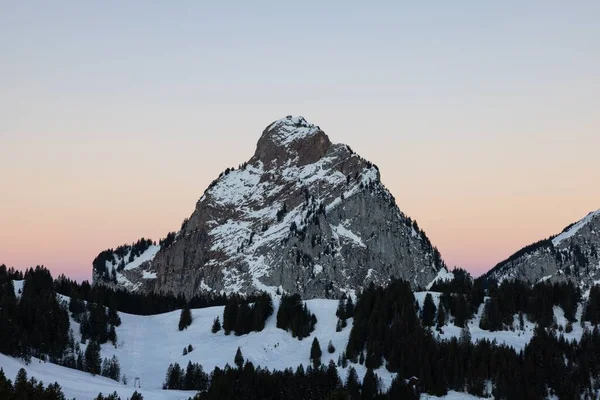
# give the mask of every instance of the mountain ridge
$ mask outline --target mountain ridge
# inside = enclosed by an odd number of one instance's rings
[[[188,297],[200,292],[250,293],[260,290],[295,292],[307,298],[335,296],[360,289],[370,283],[381,284],[393,277],[407,279],[416,287],[424,287],[447,269],[439,253],[416,223],[400,211],[394,198],[381,182],[379,170],[375,165],[359,156],[346,144],[333,144],[323,130],[301,117],[287,116],[268,125],[259,139],[254,155],[237,169],[227,169],[211,183],[197,202],[194,212],[183,223],[179,232],[168,235],[154,255],[134,268],[122,267],[113,272],[116,258],[103,260],[106,266],[94,260],[94,283],[113,284],[135,290],[181,293]]]
[[[485,279],[501,282],[506,279],[518,279],[533,284],[543,281],[571,281],[577,284],[582,290],[587,290],[595,284],[600,283],[600,258],[598,254],[600,247],[600,209],[589,213],[580,220],[568,225],[559,233],[526,246],[517,251],[484,274]]]

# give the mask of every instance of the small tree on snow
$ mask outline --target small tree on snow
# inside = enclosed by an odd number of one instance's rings
[[[178,328],[179,327],[180,332],[181,331],[191,325],[192,321],[192,317],[191,312],[189,306],[186,305],[181,311]]]
[[[320,345],[317,338],[315,337],[312,343],[310,353],[310,359],[313,364],[314,368],[318,368],[321,364],[321,359],[322,353]]]
[[[212,333],[216,333],[221,330],[221,326],[220,321],[218,316],[214,321],[212,327],[211,331]]]
[[[331,340],[330,340],[328,344],[328,345],[327,349],[330,354],[335,352],[335,348]]]
[[[242,355],[240,347],[238,347],[234,358],[234,362],[237,366],[238,368],[242,368],[244,361],[243,355]]]

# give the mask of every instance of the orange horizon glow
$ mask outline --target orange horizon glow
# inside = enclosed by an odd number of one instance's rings
[[[382,180],[406,215],[417,220],[450,268],[460,266],[477,276],[524,246],[556,233],[600,206],[600,74],[600,2],[483,2],[427,4],[395,2],[328,5],[308,0],[301,5],[243,3],[232,7],[216,2],[169,3],[74,2],[58,6],[52,2],[3,2],[0,12],[0,262],[21,269],[43,263],[55,276],[64,273],[77,279],[90,279],[92,261],[100,251],[145,237],[159,240],[189,217],[204,189],[227,167],[236,167],[251,157],[260,134],[268,124],[289,114],[300,115],[323,129],[334,143],[343,142],[380,168]]]

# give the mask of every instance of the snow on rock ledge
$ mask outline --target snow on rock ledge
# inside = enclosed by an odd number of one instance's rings
[[[248,293],[260,290],[281,290],[300,294],[305,298],[324,298],[360,289],[367,283],[383,284],[393,277],[405,279],[422,288],[432,281],[445,266],[438,252],[418,225],[399,210],[393,197],[381,183],[378,168],[352,151],[346,144],[333,144],[321,129],[303,118],[290,116],[271,123],[263,132],[258,142],[254,156],[238,169],[227,169],[208,187],[197,203],[195,209],[172,243],[160,249],[153,258],[141,264],[139,278],[127,275],[132,287],[189,296],[202,292]]]

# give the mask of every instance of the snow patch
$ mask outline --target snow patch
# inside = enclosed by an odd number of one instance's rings
[[[600,215],[600,210],[596,210],[598,211],[591,212],[581,220],[576,223],[571,227],[567,231],[560,234],[553,239],[552,238],[552,242],[555,247],[565,240],[570,238],[576,234],[579,230],[590,222],[596,217]]]
[[[15,293],[16,298],[20,298],[23,291],[24,280],[13,280],[13,284]]]
[[[446,269],[447,268],[443,267],[439,271],[437,275],[426,287],[428,291],[436,282],[441,281],[452,281],[454,278],[454,274]]]
[[[347,238],[358,246],[366,248],[366,245],[365,245],[360,237],[345,227],[341,224],[335,227],[331,226],[336,232],[338,235]]]

